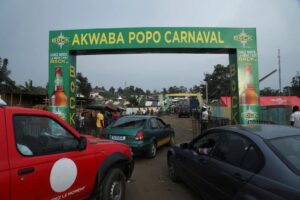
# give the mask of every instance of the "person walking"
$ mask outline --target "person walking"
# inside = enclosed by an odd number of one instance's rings
[[[201,133],[202,135],[204,131],[207,130],[208,122],[208,114],[209,116],[206,106],[204,106],[202,107],[201,122]]]
[[[81,112],[79,116],[79,127],[82,128],[85,126],[85,118],[83,113]]]
[[[96,136],[97,137],[101,138],[103,137],[104,121],[104,117],[101,111],[99,111],[97,115],[96,124],[97,129]]]
[[[293,109],[290,119],[291,125],[292,126],[299,128],[300,128],[300,115],[299,106],[294,106]]]

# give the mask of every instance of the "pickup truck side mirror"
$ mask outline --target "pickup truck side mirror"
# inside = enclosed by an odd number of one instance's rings
[[[79,139],[78,149],[81,151],[86,149],[87,144],[87,140],[86,137],[81,136]]]
[[[166,124],[165,128],[171,128],[171,125],[170,124]]]

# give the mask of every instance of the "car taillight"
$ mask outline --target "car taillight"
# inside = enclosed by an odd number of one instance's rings
[[[144,136],[144,132],[142,131],[138,131],[136,135],[136,140],[143,140]]]

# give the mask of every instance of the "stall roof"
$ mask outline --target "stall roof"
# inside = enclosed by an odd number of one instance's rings
[[[260,106],[293,106],[298,105],[300,108],[300,98],[296,96],[261,96],[260,99]],[[222,106],[231,106],[231,97],[225,96],[224,96],[220,98],[219,105]]]

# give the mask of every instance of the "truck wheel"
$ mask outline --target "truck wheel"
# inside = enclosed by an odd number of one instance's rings
[[[180,180],[180,178],[177,173],[175,167],[175,159],[174,155],[170,155],[168,158],[168,172],[170,179],[174,182],[179,182]]]
[[[149,150],[148,151],[148,158],[154,158],[156,156],[157,152],[157,147],[155,142],[153,141],[151,145],[150,146]]]
[[[126,179],[124,174],[120,169],[116,168],[112,168],[108,173],[102,182],[100,186],[100,196],[99,200],[123,200],[125,199],[126,181],[125,182]]]

